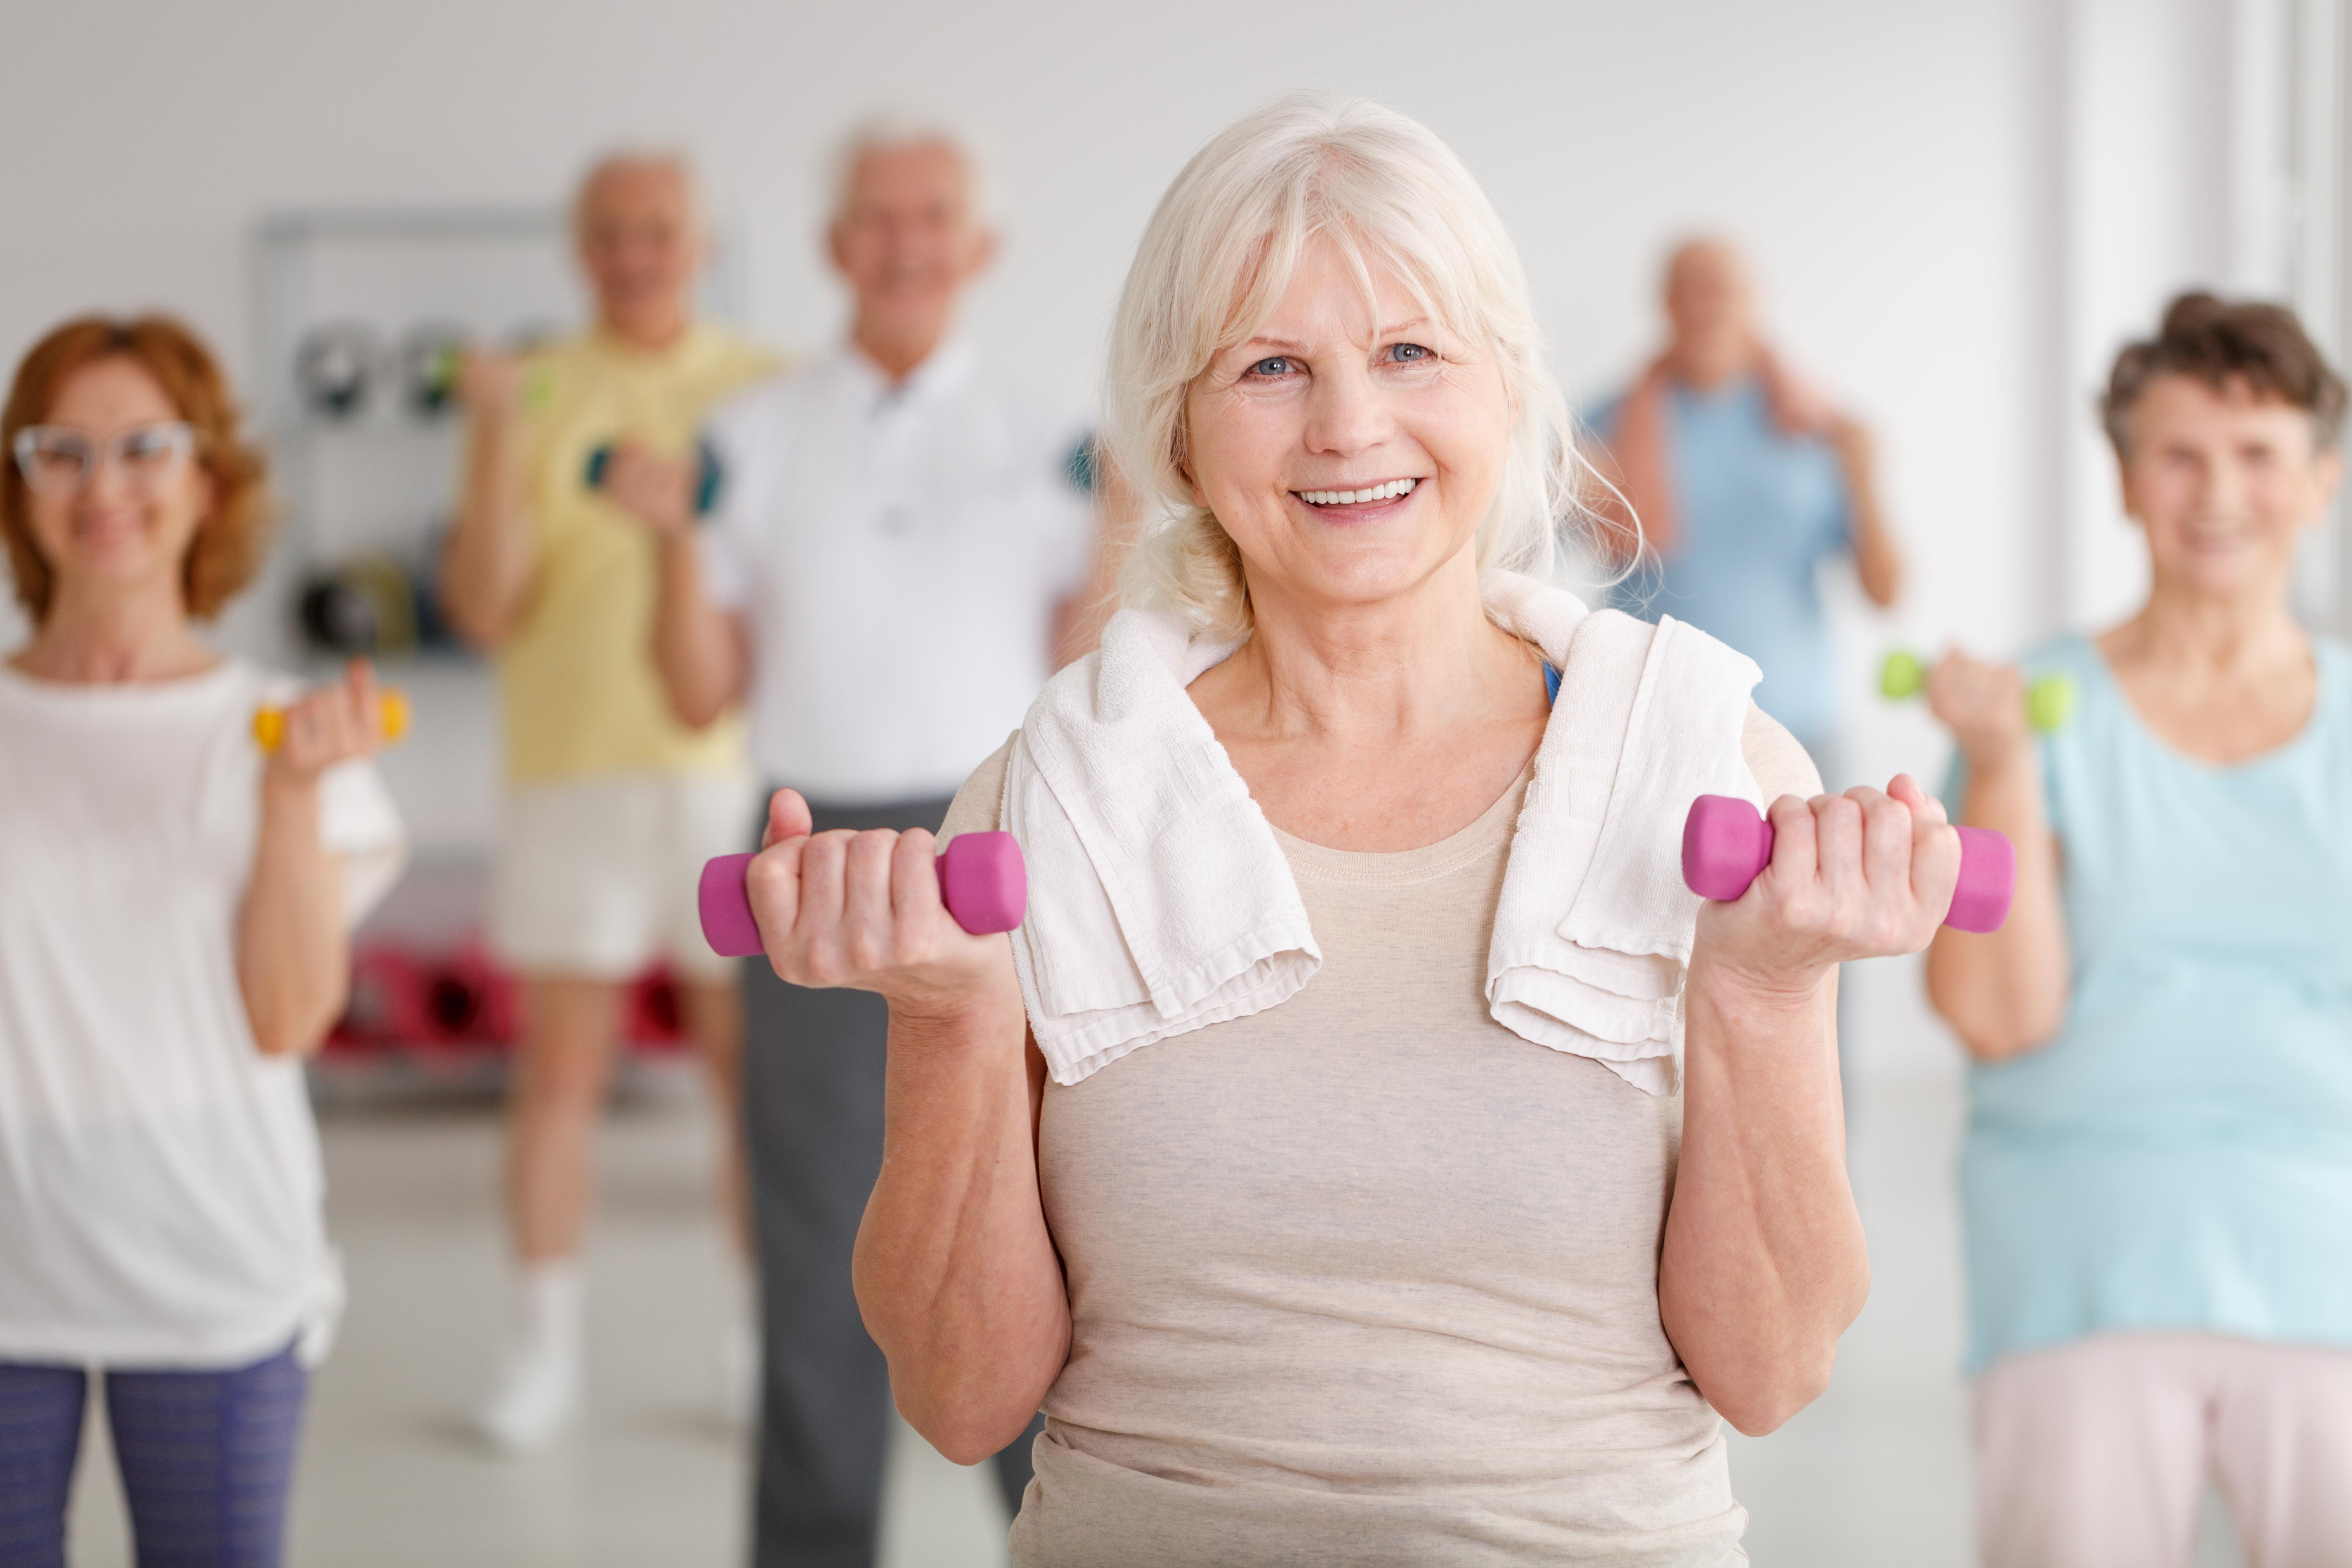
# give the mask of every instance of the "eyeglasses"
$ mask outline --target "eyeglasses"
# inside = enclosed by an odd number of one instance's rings
[[[173,478],[194,450],[195,434],[191,425],[173,420],[131,427],[103,441],[71,426],[48,425],[27,426],[18,431],[14,441],[14,458],[28,489],[49,497],[72,495],[90,481],[100,467],[111,463],[130,489],[151,495]]]

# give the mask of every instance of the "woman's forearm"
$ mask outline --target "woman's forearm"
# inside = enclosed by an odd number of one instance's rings
[[[318,784],[283,781],[272,776],[263,785],[261,818],[255,861],[238,917],[236,963],[240,991],[256,1042],[266,1054],[306,1053],[320,1043],[344,1005],[348,983],[348,938],[344,924],[341,861],[320,844]]]
[[[703,590],[698,543],[690,530],[656,534],[657,578],[652,654],[670,705],[681,722],[695,728],[709,724],[741,700],[748,681],[749,643],[739,617],[713,604]]]
[[[1736,1428],[1753,1436],[1775,1429],[1826,1388],[1839,1336],[1861,1310],[1869,1288],[1866,1245],[1847,1178],[1834,1036],[1834,970],[1797,993],[1754,984],[1714,966],[1703,948],[1694,957],[1686,994],[1684,1132],[1659,1268],[1659,1311],[1669,1338],[1701,1393]]]
[[[1675,521],[1669,476],[1669,432],[1664,375],[1653,370],[1627,394],[1620,405],[1615,431],[1608,447],[1616,494],[1603,490],[1595,508],[1613,528],[1619,561],[1629,561],[1644,549],[1661,558],[1671,552],[1675,542]]]
[[[477,416],[469,430],[467,468],[457,514],[444,553],[438,580],[444,612],[453,627],[473,646],[486,649],[496,646],[509,633],[527,590],[531,560],[526,516],[514,471],[513,430],[509,416],[495,413]]]
[[[1903,569],[1902,556],[1880,508],[1873,461],[1866,448],[1851,442],[1842,449],[1841,458],[1851,511],[1853,544],[1857,579],[1866,597],[1879,608],[1891,607],[1901,595]]]
[[[2006,766],[1971,772],[1960,821],[2005,833],[2017,850],[2016,880],[2010,912],[2000,931],[1982,935],[1943,929],[1928,951],[1927,983],[1930,1000],[1972,1055],[1983,1061],[2005,1060],[2049,1042],[2063,1024],[2070,990],[2070,958],[2061,900],[2057,845],[2045,818],[2038,756],[2027,746]]]
[[[1070,1318],[1063,1272],[1044,1218],[1035,1157],[1035,1105],[1043,1074],[1033,1061],[1018,994],[1008,985],[950,1016],[914,1019],[894,1011],[889,1033],[884,1159],[856,1239],[855,1287],[867,1330],[888,1358],[894,1398],[904,1417],[951,1460],[972,1464],[1013,1442],[1034,1415],[1068,1355]]]

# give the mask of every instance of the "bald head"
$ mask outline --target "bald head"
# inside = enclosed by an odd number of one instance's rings
[[[572,212],[577,254],[596,301],[599,321],[611,331],[651,348],[674,339],[692,319],[692,291],[707,254],[706,227],[692,172],[683,158],[672,153],[631,152],[607,155],[593,164],[581,184]]]
[[[1723,238],[1703,236],[1677,246],[1667,259],[1664,283],[1664,303],[1671,338],[1668,351],[1685,379],[1707,386],[1748,368],[1757,351],[1758,338],[1754,289],[1747,265],[1738,249]]]

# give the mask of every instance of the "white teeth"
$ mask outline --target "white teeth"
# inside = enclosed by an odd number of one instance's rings
[[[1370,488],[1354,490],[1317,490],[1297,492],[1302,500],[1312,505],[1321,506],[1360,504],[1399,498],[1410,493],[1417,487],[1419,479],[1407,478],[1391,480]]]

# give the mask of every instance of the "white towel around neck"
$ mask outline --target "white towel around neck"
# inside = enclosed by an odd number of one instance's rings
[[[1098,651],[1056,675],[1033,706],[1009,753],[1002,818],[1028,858],[1030,904],[1013,947],[1031,1026],[1055,1082],[1069,1085],[1141,1046],[1277,1005],[1307,984],[1322,961],[1282,847],[1185,688],[1239,645],[1198,639],[1174,616],[1128,610],[1112,617]],[[1679,1082],[1681,988],[1699,902],[1679,879],[1680,823],[1692,797],[1705,792],[1760,798],[1740,748],[1749,694],[1760,673],[1746,657],[1670,618],[1654,627],[1613,611],[1593,614],[1566,591],[1499,572],[1483,585],[1489,617],[1538,647],[1562,676],[1515,832],[1490,946],[1486,993],[1495,1019],[1530,1042],[1591,1058],[1649,1093],[1673,1093]]]

